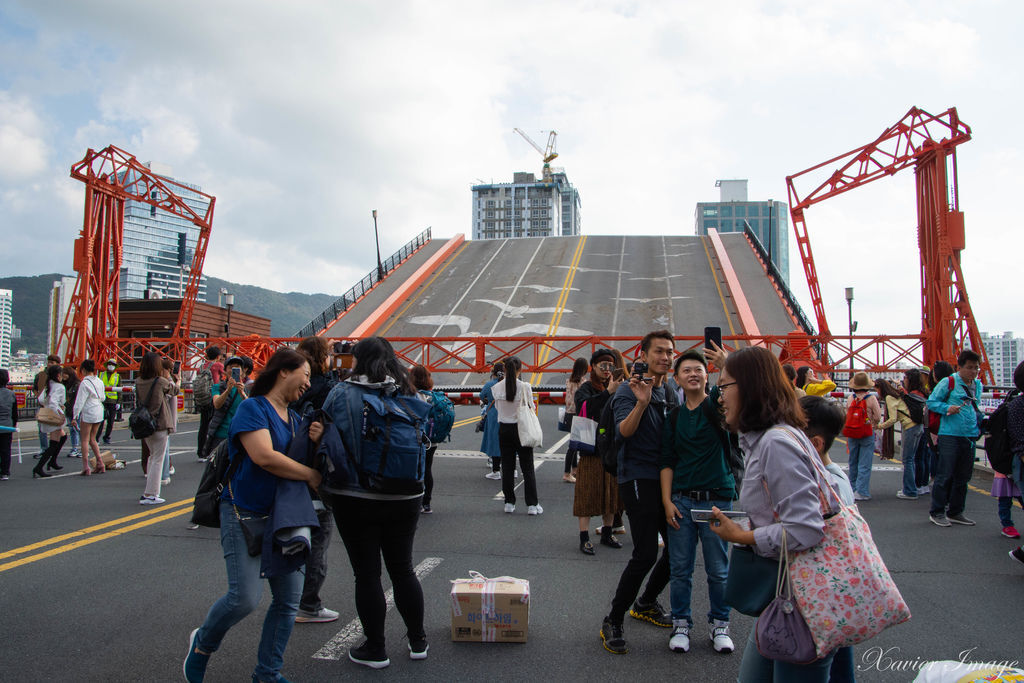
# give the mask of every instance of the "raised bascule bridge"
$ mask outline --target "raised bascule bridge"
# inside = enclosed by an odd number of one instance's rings
[[[389,338],[403,362],[425,364],[440,385],[470,387],[480,383],[494,361],[508,355],[519,356],[534,387],[560,387],[574,360],[602,346],[616,347],[628,358],[635,357],[641,337],[650,330],[669,329],[676,335],[678,351],[702,345],[704,326],[720,326],[727,348],[763,344],[789,363],[809,365],[823,373],[882,372],[953,358],[967,346],[982,354],[982,379],[991,385],[992,378],[959,263],[965,243],[965,222],[958,203],[956,146],[970,139],[970,131],[952,108],[935,117],[915,107],[873,141],[787,178],[792,223],[813,308],[809,319],[752,232],[700,236],[595,235],[466,241],[462,235],[439,239],[426,230],[363,279],[293,337],[192,338],[188,332],[213,219],[214,197],[201,217],[175,196],[175,186],[115,146],[89,153],[72,168],[72,176],[86,183],[86,213],[74,254],[78,281],[61,337],[72,361],[114,357],[122,367],[132,369],[144,350],[156,350],[195,369],[207,343],[253,357],[258,366],[278,347],[315,333],[336,341],[354,341],[373,334]],[[915,172],[920,264],[921,328],[887,335],[834,335],[825,317],[805,214],[817,203],[912,166]],[[116,317],[124,202],[130,198],[190,220],[201,229],[176,327],[167,338],[119,337]]]

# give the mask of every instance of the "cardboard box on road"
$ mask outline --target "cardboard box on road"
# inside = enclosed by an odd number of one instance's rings
[[[454,642],[526,642],[528,637],[530,594],[529,581],[510,577],[486,578],[475,572],[471,572],[471,578],[453,580],[451,591],[452,616],[451,621],[451,635]]]
[[[105,451],[101,451],[100,456],[105,468],[114,468],[116,461],[113,451],[107,450]],[[91,469],[97,467],[96,457],[90,456],[89,460]]]

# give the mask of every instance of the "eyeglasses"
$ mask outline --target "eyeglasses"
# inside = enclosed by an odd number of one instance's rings
[[[610,371],[614,369],[615,365],[611,362],[602,362],[596,364],[595,367],[603,371]]]
[[[725,389],[726,388],[734,385],[738,383],[735,381],[731,381],[733,382],[722,383],[717,385],[720,391]]]

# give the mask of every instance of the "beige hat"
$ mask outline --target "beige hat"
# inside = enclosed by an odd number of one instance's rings
[[[851,390],[871,390],[875,388],[870,378],[866,372],[856,372],[848,385]]]

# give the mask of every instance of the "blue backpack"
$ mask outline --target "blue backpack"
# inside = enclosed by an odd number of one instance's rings
[[[455,417],[454,405],[444,392],[437,390],[420,390],[420,393],[429,398],[430,411],[428,415],[426,434],[430,442],[434,444],[449,440]]]
[[[417,397],[386,393],[347,382],[334,386],[323,408],[329,412],[340,433],[352,467],[348,472],[338,474],[348,481],[332,481],[327,484],[333,488],[359,488],[367,491],[384,494],[415,495],[423,492],[426,446],[428,439],[425,432],[431,407]]]

